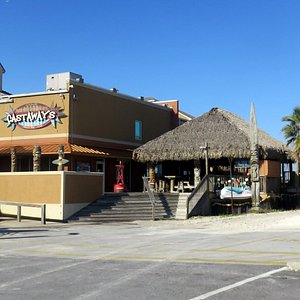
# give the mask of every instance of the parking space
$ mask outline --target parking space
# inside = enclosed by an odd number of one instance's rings
[[[179,223],[146,223],[136,222],[120,224],[61,224],[49,223],[44,226],[30,222],[24,222],[23,224],[0,222],[0,299],[208,299],[298,299],[300,273],[286,268],[287,262],[300,262],[300,232],[294,229],[257,231],[255,232],[217,231],[202,224],[193,226]]]

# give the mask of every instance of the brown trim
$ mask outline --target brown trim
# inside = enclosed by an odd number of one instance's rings
[[[72,144],[84,145],[89,146],[93,146],[110,149],[130,150],[134,151],[133,150],[139,146],[134,146],[131,144],[120,144],[112,142],[107,142],[91,140],[91,139],[78,138],[72,137],[70,140]]]

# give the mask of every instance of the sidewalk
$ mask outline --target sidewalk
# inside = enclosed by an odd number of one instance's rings
[[[129,223],[133,224],[137,224],[142,227],[182,228],[192,228],[218,232],[253,232],[269,230],[300,230],[300,210],[290,210],[288,211],[279,211],[264,213],[252,213],[237,215],[205,216],[196,217],[185,220],[159,220],[155,221],[149,220],[137,220],[132,222],[120,223],[112,223],[120,225]],[[111,223],[84,223],[76,222],[68,223],[47,221],[45,225],[38,219],[23,219],[19,223],[15,217],[6,217],[0,216],[0,228],[28,227],[55,226],[73,226],[106,225],[113,224]]]
[[[37,227],[53,225],[63,225],[67,223],[55,222],[51,221],[47,221],[46,224],[41,224],[41,220],[39,219],[27,219],[23,218],[19,223],[16,218],[17,217],[12,217],[0,216],[0,230],[4,228],[22,228]]]

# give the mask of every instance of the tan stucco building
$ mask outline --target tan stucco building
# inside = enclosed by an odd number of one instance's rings
[[[124,172],[125,184],[130,191],[138,191],[142,189],[142,182],[141,177],[145,174],[146,166],[131,160],[133,150],[144,143],[172,129],[178,125],[178,101],[172,101],[172,105],[160,105],[146,101],[143,97],[137,98],[122,94],[115,89],[105,89],[84,83],[82,76],[74,73],[67,72],[47,75],[46,92],[12,95],[1,95],[0,102],[0,192],[2,201],[20,201],[34,203],[48,202],[48,218],[59,219],[65,219],[82,207],[95,200],[105,192],[112,192],[116,181],[116,165],[120,162],[125,165]],[[64,150],[64,158],[69,161],[64,166],[64,171],[57,171],[57,165],[53,163],[58,157],[58,149],[62,145]],[[41,151],[39,172],[32,172],[35,168],[34,164],[33,151],[36,146],[40,147]],[[1,212],[6,209],[2,205]],[[53,213],[49,214],[52,207]]]

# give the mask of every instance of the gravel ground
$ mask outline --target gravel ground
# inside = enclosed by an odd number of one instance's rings
[[[268,230],[272,231],[277,230],[300,230],[300,210],[291,210],[289,211],[280,211],[264,213],[252,213],[237,215],[210,216],[204,217],[197,217],[186,220],[158,221],[139,221],[135,222],[142,226],[153,226],[172,227],[179,226],[177,227],[200,228],[205,230],[224,232],[224,231],[241,232]]]

